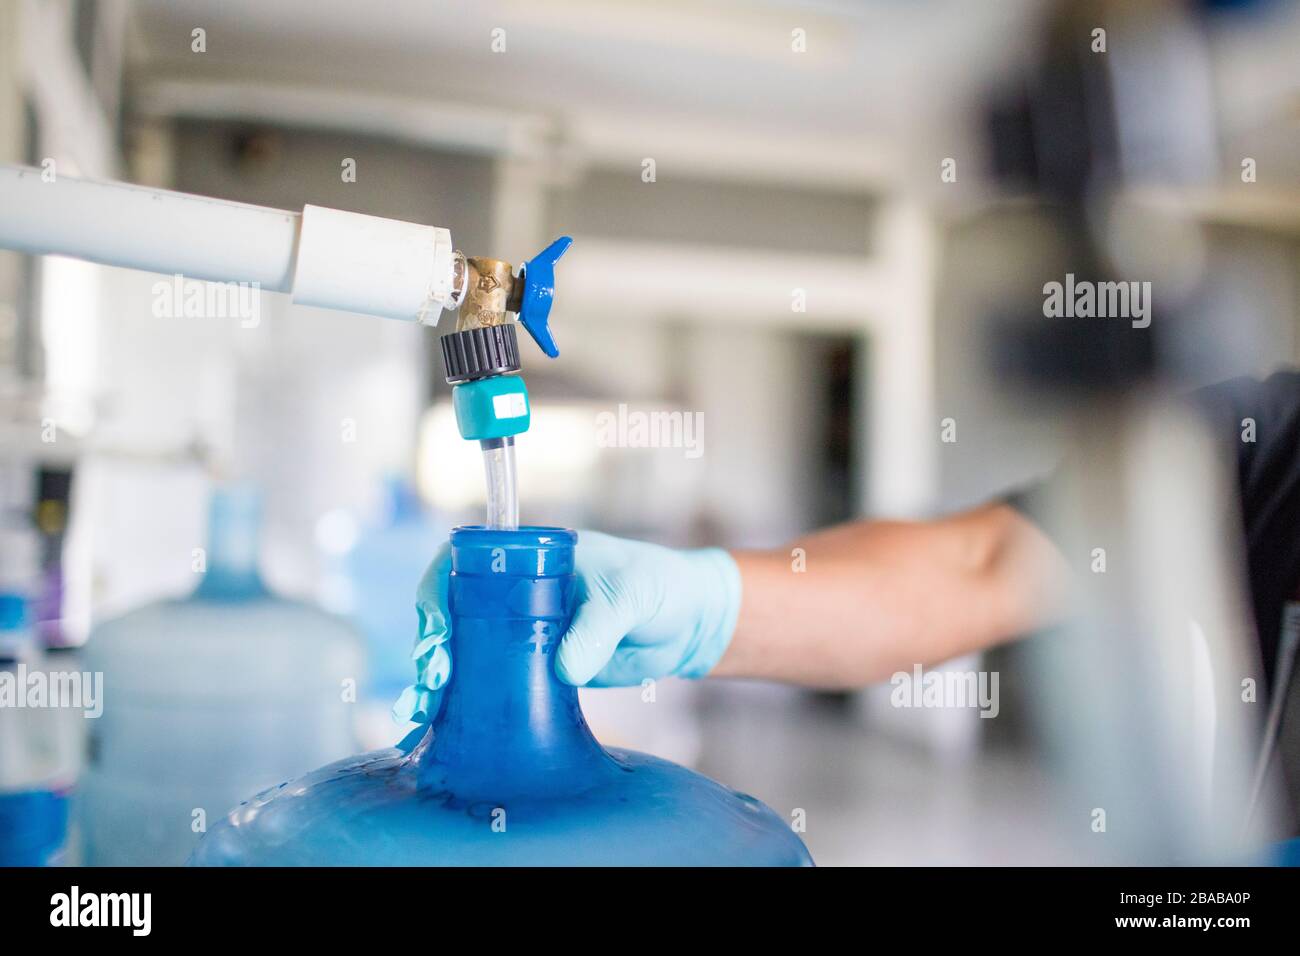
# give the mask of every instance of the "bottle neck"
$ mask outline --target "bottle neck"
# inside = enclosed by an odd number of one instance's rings
[[[612,760],[599,746],[583,718],[576,689],[555,677],[552,657],[572,615],[573,532],[528,528],[510,532],[458,528],[452,535],[453,568],[449,598],[451,613],[451,676],[420,760],[420,787],[471,802],[484,800],[503,801],[518,794],[539,797],[570,792]]]
[[[210,504],[208,540],[204,576],[195,594],[199,598],[217,600],[255,597],[266,593],[258,568],[260,546],[261,508],[260,494],[244,485],[215,490]]]

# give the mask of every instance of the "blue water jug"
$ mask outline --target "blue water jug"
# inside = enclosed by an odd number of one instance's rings
[[[39,553],[35,531],[25,522],[0,513],[0,867],[57,865],[66,862],[68,823],[68,796],[74,777],[62,730],[82,720],[81,713],[49,693],[50,682],[43,676],[50,662],[38,652],[29,599],[39,575]],[[33,700],[35,676],[46,690]]]
[[[248,793],[355,751],[355,689],[365,681],[361,639],[347,623],[308,604],[280,597],[266,587],[258,570],[261,496],[246,484],[218,489],[211,500],[206,569],[196,590],[186,599],[155,602],[97,626],[86,646],[87,669],[104,675],[105,699],[102,718],[91,722],[88,764],[79,804],[86,862],[92,865],[182,865],[211,820],[219,820]]]
[[[633,751],[601,748],[583,718],[576,689],[555,677],[552,656],[572,614],[575,532],[534,526],[513,531],[461,528],[452,533],[451,619],[452,674],[431,724],[414,747],[382,750],[341,761],[255,796],[206,833],[190,860],[199,865],[805,865],[812,859],[791,827],[759,801],[667,761]]]
[[[366,638],[369,682],[368,695],[381,703],[385,715],[394,700],[411,681],[411,635],[416,615],[409,599],[413,581],[417,581],[427,565],[428,557],[447,536],[447,524],[440,526],[426,512],[414,488],[403,478],[389,475],[384,482],[384,503],[377,520],[369,524],[347,556],[345,565],[352,595],[347,614]]]
[[[0,792],[0,867],[38,867],[58,865],[64,862],[69,813],[67,794],[50,788],[15,792]]]

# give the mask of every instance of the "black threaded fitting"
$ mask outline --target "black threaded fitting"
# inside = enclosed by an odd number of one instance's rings
[[[515,327],[512,323],[477,328],[445,334],[440,338],[447,383],[455,384],[520,370]]]

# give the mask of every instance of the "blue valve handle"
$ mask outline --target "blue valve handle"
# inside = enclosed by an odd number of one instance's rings
[[[567,250],[573,241],[569,236],[561,236],[521,267],[524,289],[518,314],[519,323],[525,328],[544,353],[551,358],[557,358],[559,353],[547,323],[555,292],[554,264]]]

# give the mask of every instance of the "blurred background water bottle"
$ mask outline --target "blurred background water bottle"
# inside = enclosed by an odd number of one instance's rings
[[[93,865],[182,864],[203,831],[249,794],[356,751],[354,720],[358,689],[364,683],[364,658],[360,640],[348,623],[309,604],[276,596],[265,585],[257,568],[261,504],[257,491],[244,485],[223,488],[212,496],[208,548],[193,553],[194,569],[203,579],[190,598],[153,603],[95,628],[86,648],[87,669],[104,672],[104,713],[91,728],[82,812],[86,862]]]
[[[366,641],[368,682],[365,694],[363,742],[367,747],[389,746],[404,736],[407,728],[392,721],[392,704],[412,680],[416,670],[411,655],[417,633],[415,590],[430,560],[451,530],[424,506],[410,480],[398,474],[389,474],[383,479],[378,509],[362,529],[343,559],[346,597],[340,608],[360,630]]]
[[[20,516],[6,513],[0,517],[0,866],[54,866],[66,862],[69,795],[75,773],[75,760],[70,760],[60,731],[65,715],[48,693],[48,681],[39,694],[33,692],[44,680],[44,663],[32,624],[31,597],[39,572],[36,531]]]

